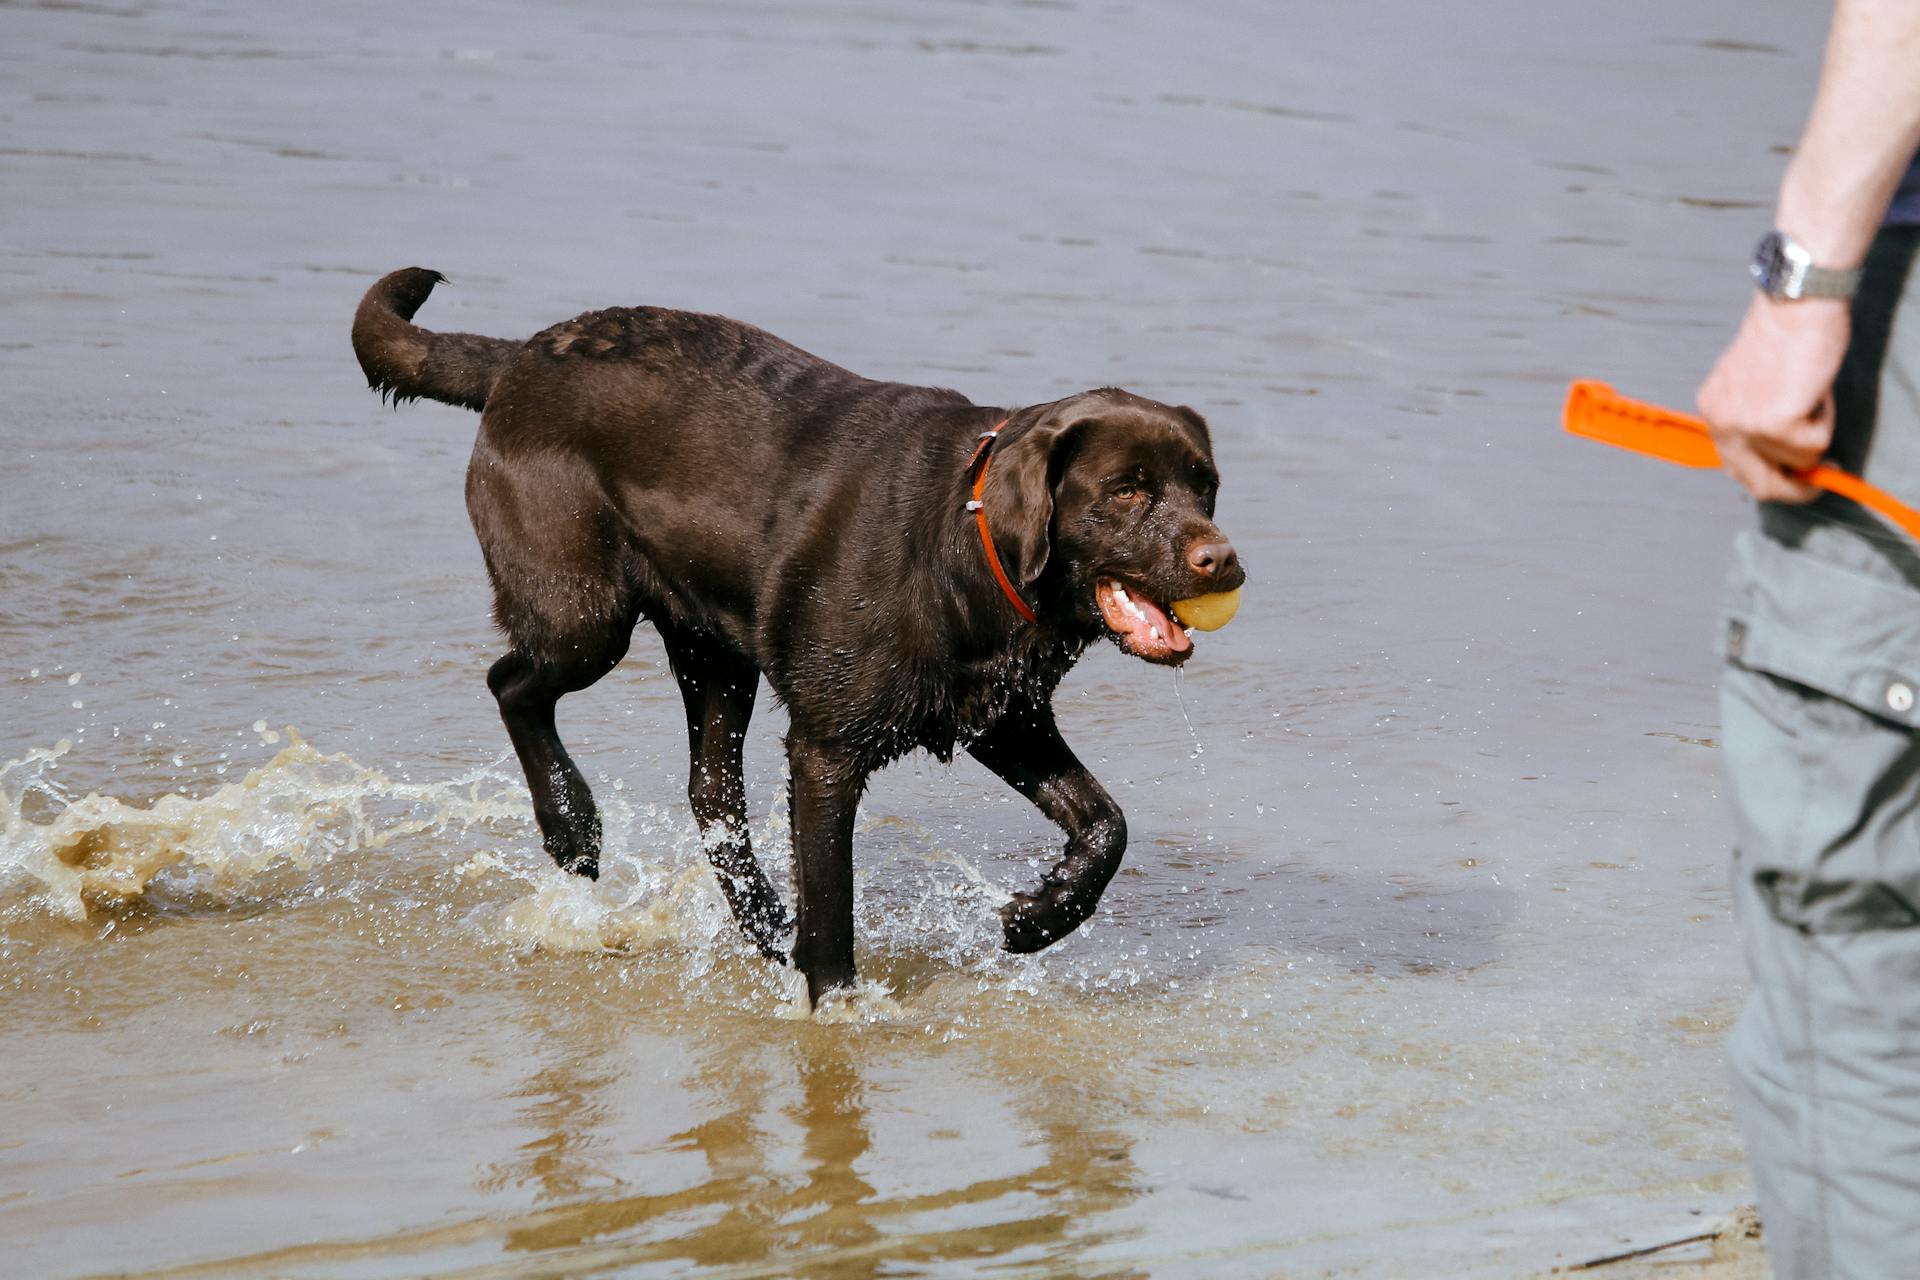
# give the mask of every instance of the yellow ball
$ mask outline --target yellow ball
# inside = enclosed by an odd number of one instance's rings
[[[1241,590],[1237,588],[1231,591],[1212,593],[1175,602],[1171,606],[1173,613],[1180,622],[1190,628],[1205,631],[1213,631],[1225,626],[1236,614],[1240,602]]]

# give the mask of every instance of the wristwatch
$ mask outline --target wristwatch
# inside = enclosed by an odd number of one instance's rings
[[[1768,233],[1757,245],[1750,272],[1758,288],[1772,300],[1785,301],[1818,298],[1848,299],[1853,296],[1861,277],[1860,268],[1845,269],[1825,268],[1814,265],[1811,253],[1784,232],[1776,229]]]

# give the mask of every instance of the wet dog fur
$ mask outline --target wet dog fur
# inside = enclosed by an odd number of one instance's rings
[[[545,848],[564,870],[597,877],[602,829],[592,795],[554,729],[557,700],[591,685],[621,661],[642,618],[658,630],[683,697],[690,743],[689,798],[725,895],[744,933],[769,957],[792,956],[813,999],[855,980],[852,843],[855,806],[871,773],[917,747],[946,760],[960,746],[1038,807],[1067,837],[1062,856],[1033,891],[1016,895],[1000,913],[1008,949],[1035,952],[1072,931],[1093,912],[1127,845],[1123,813],[1062,739],[1050,704],[1055,687],[1088,645],[1103,636],[1146,660],[1177,665],[1193,651],[1168,602],[1239,586],[1245,575],[1213,516],[1218,481],[1207,424],[1194,412],[1107,387],[1016,409],[977,406],[955,391],[864,379],[751,326],[721,317],[646,307],[592,311],[521,341],[425,331],[410,322],[442,276],[410,267],[374,283],[355,314],[352,343],[370,385],[397,402],[425,396],[482,412],[465,491],[509,647],[486,677],[527,778]],[[792,921],[750,849],[741,751],[762,676],[788,710],[796,914]],[[994,426],[983,499],[995,548],[1036,621],[1025,621],[992,576],[969,503],[977,440]]]

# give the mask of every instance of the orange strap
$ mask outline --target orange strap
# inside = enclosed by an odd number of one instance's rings
[[[1562,418],[1568,432],[1681,465],[1699,468],[1718,467],[1720,460],[1704,420],[1626,397],[1599,381],[1577,380],[1571,385]],[[1879,488],[1839,468],[1824,463],[1796,474],[1799,479],[1851,500],[1872,511],[1916,540],[1920,540],[1920,514]]]
[[[969,469],[978,465],[968,509],[974,513],[981,540],[989,566],[1000,588],[1019,613],[1028,623],[1037,625],[1037,616],[1020,596],[1004,569],[991,537],[983,500],[984,486],[992,446],[999,432],[1010,419],[1004,419],[992,429],[981,434],[977,445],[967,464]]]

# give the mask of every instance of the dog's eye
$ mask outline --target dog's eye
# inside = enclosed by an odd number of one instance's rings
[[[1140,485],[1134,482],[1129,481],[1120,483],[1113,489],[1113,496],[1123,501],[1132,501],[1144,496],[1144,490]]]

